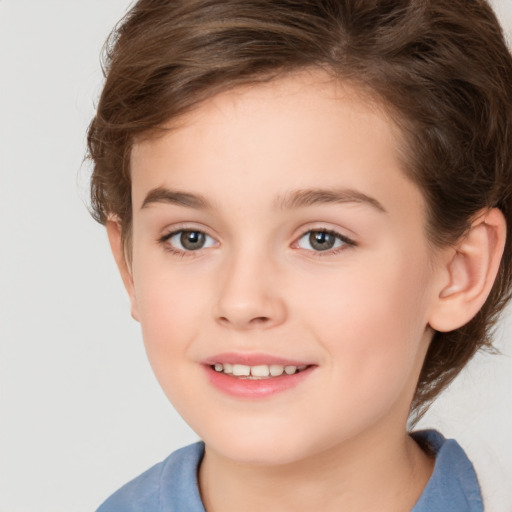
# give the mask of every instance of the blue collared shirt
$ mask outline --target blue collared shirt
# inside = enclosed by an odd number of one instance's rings
[[[178,450],[121,488],[103,503],[96,512],[206,512],[200,497],[197,478],[198,468],[204,453],[204,443],[198,442]],[[412,434],[421,445],[427,445],[436,455],[434,471],[423,492],[411,512],[483,512],[483,503],[477,478],[472,464],[459,444],[453,440],[447,440],[437,432],[430,429]]]

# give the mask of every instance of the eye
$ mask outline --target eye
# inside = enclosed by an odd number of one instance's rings
[[[312,230],[305,233],[297,242],[297,246],[303,249],[312,250],[318,252],[322,252],[340,248],[347,245],[352,246],[356,244],[353,241],[342,235],[333,231],[325,230]]]
[[[214,246],[216,242],[212,237],[201,231],[195,230],[179,230],[165,236],[162,241],[164,241],[174,249],[180,251],[193,251]]]

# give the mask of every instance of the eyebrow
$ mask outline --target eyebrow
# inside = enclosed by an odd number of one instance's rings
[[[198,194],[195,194],[178,191],[173,191],[163,187],[158,187],[151,190],[146,196],[142,204],[141,209],[148,207],[151,203],[163,203],[172,204],[185,207],[203,210],[211,208],[211,204],[205,197]]]
[[[385,209],[378,200],[359,191],[347,188],[335,189],[319,189],[301,189],[289,192],[282,197],[277,198],[275,202],[276,209],[293,209],[311,206],[321,204],[330,204],[359,203],[366,204],[383,213],[387,213]]]
[[[366,204],[381,212],[386,213],[386,210],[378,200],[359,191],[352,189],[345,188],[339,189],[326,189],[317,188],[313,189],[300,189],[289,192],[282,196],[277,197],[273,205],[275,209],[284,210],[295,209],[322,204],[332,204],[359,203]],[[212,209],[212,205],[204,196],[180,191],[175,191],[162,187],[158,187],[151,190],[146,196],[140,209],[145,208],[154,203],[164,203],[196,209],[203,210]]]

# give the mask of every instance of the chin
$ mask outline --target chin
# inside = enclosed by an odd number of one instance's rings
[[[240,465],[263,466],[278,466],[290,464],[302,459],[301,446],[292,447],[283,445],[282,443],[253,443],[247,441],[227,446],[224,444],[207,445],[223,458]]]
[[[269,466],[278,466],[295,463],[306,459],[319,452],[328,448],[322,441],[321,446],[316,446],[311,441],[311,433],[288,428],[284,433],[282,429],[268,429],[261,428],[243,429],[238,426],[230,429],[215,432],[211,430],[201,436],[208,448],[223,458],[242,465]]]

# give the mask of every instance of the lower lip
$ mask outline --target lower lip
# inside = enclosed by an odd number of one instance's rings
[[[210,381],[213,386],[222,392],[235,397],[242,398],[265,398],[292,388],[299,384],[310,375],[315,367],[311,366],[301,371],[291,375],[283,374],[283,375],[266,379],[249,379],[241,378],[215,371],[210,365],[204,366]]]

